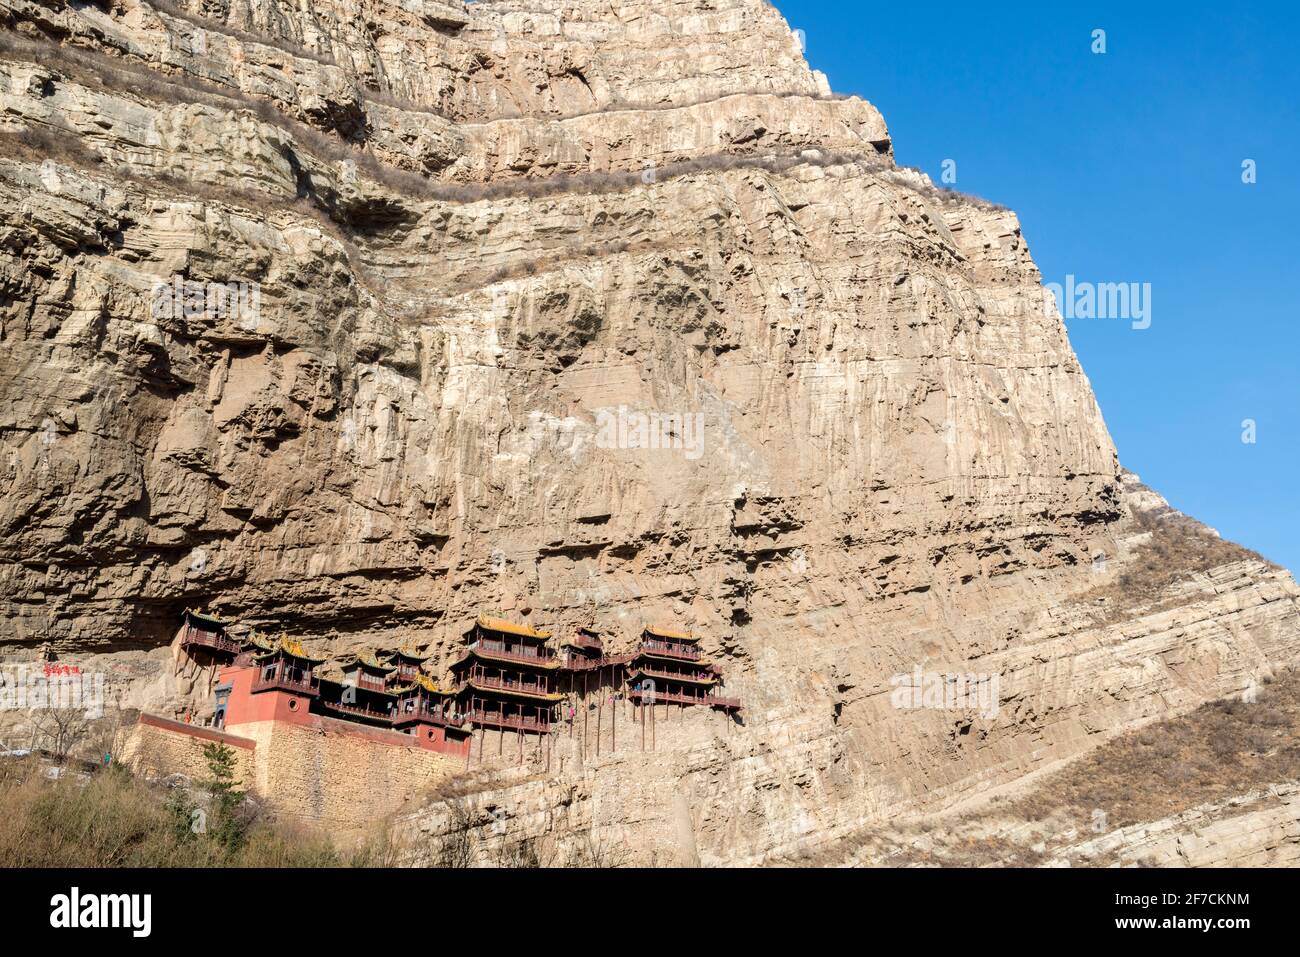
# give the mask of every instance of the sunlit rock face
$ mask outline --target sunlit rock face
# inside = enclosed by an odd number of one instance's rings
[[[758,0],[390,2],[252,0],[67,6],[56,0],[0,0],[0,443],[0,644],[16,660],[49,641],[63,659],[105,669],[124,703],[162,711],[206,702],[207,683],[175,675],[167,646],[184,607],[200,606],[340,652],[366,645],[422,644],[444,665],[479,610],[564,631],[593,623],[622,651],[649,621],[694,628],[745,704],[743,725],[695,712],[661,717],[651,754],[627,726],[616,751],[561,747],[544,778],[494,778],[492,798],[527,829],[619,834],[655,861],[754,862],[819,849],[889,816],[955,802],[1081,751],[1117,731],[1238,689],[1297,657],[1297,589],[1287,574],[1224,542],[1143,585],[1168,507],[1121,469],[1096,402],[1010,210],[937,189],[921,174],[895,167],[888,128],[869,102],[833,96],[777,10]],[[899,706],[896,675],[996,676],[995,707]]]

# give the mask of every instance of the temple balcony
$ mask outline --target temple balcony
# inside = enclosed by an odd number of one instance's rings
[[[396,715],[396,711],[358,704],[347,704],[337,701],[325,701],[321,700],[320,706],[322,710],[335,712],[351,717],[380,722],[390,722]]]
[[[730,698],[709,694],[696,694],[672,692],[657,690],[645,693],[633,688],[629,693],[629,698],[639,701],[644,696],[646,704],[671,703],[692,706],[704,706],[729,710],[741,710],[741,701],[737,698]]]
[[[703,657],[702,653],[692,645],[667,642],[655,640],[646,640],[641,643],[641,649],[646,652],[691,661],[698,661]]]
[[[536,663],[549,664],[556,660],[556,654],[549,649],[539,648],[520,643],[507,645],[503,642],[487,640],[480,640],[471,645],[471,649],[476,649],[494,657],[525,663]]]
[[[498,676],[488,676],[480,672],[471,672],[468,679],[479,687],[537,695],[547,695],[553,693],[548,682],[537,680],[525,680],[511,679]]]
[[[277,670],[274,674],[268,675],[261,671],[254,677],[251,688],[253,693],[275,690],[279,690],[315,696],[319,694],[319,687],[315,676],[306,672]]]
[[[409,710],[405,710],[400,707],[393,713],[393,724],[402,724],[417,721],[422,721],[442,725],[458,725],[464,721],[462,717],[454,713],[452,709],[433,705],[421,704]]]
[[[598,653],[603,650],[603,643],[598,639],[584,635],[580,634],[567,640],[567,645],[589,651],[593,651]]]
[[[471,709],[462,714],[464,718],[481,727],[490,727],[538,733],[548,733],[552,723],[537,718],[514,715],[507,715],[498,711],[490,711],[483,709]]]
[[[242,646],[236,641],[216,632],[191,627],[187,627],[181,638],[181,647],[185,649],[192,647],[202,647],[232,655],[238,655]]]
[[[606,668],[623,666],[630,662],[635,656],[631,654],[602,657],[598,659],[584,659],[571,656],[564,666],[566,670],[573,672],[589,672],[596,671]]]
[[[681,673],[656,669],[642,665],[633,670],[650,678],[667,682],[685,682],[699,684],[712,684],[717,682],[717,676],[711,672],[701,671],[686,673]]]

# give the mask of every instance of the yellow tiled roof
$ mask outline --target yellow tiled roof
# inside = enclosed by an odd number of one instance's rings
[[[698,642],[699,639],[695,636],[688,632],[656,626],[648,625],[645,628],[645,632],[655,637],[676,641],[680,641],[692,643]]]
[[[386,657],[391,660],[399,657],[414,661],[421,662],[428,660],[431,656],[428,654],[421,654],[414,647],[408,646],[401,646],[394,649],[379,651],[377,655]]]
[[[478,619],[478,625],[484,629],[545,640],[551,638],[551,633],[533,628],[524,624],[517,624],[501,619],[480,615]]]
[[[412,683],[399,687],[392,688],[395,693],[405,693],[413,690],[418,686],[432,694],[444,695],[453,693],[439,686],[429,677],[422,674],[417,674]]]
[[[300,640],[281,636],[272,642],[267,642],[263,639],[250,637],[250,642],[256,647],[262,649],[261,653],[254,654],[254,658],[261,659],[280,651],[290,656],[302,659],[316,664],[320,664],[328,660],[328,656],[317,654],[309,651]]]
[[[230,624],[230,620],[221,618],[205,610],[190,608],[185,610],[187,615],[213,624],[219,627],[224,627]]]

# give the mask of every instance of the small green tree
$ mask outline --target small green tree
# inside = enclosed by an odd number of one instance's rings
[[[176,788],[169,795],[165,807],[175,843],[179,845],[188,845],[197,837],[194,823],[199,810],[190,800],[184,788]]]
[[[227,853],[234,853],[242,847],[247,835],[248,823],[240,812],[247,792],[240,789],[241,782],[235,779],[235,753],[228,746],[218,743],[204,745],[203,752],[211,776],[203,784],[211,798],[211,807],[207,822],[206,832],[209,838]]]

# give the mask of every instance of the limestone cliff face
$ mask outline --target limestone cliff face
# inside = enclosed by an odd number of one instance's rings
[[[1011,211],[935,189],[923,175],[895,167],[888,129],[870,103],[832,95],[776,9],[758,0],[507,0],[466,5],[420,0],[193,0],[171,3],[0,0],[0,529],[0,645],[17,657],[50,640],[64,657],[110,661],[128,701],[163,708],[199,692],[173,677],[164,651],[182,607],[200,605],[336,649],[413,641],[448,658],[466,621],[482,608],[563,630],[595,622],[619,649],[649,620],[698,629],[748,707],[745,726],[728,730],[688,713],[661,736],[654,756],[621,752],[501,788],[530,827],[550,828],[561,805],[577,827],[632,829],[677,859],[762,860],[836,839],[875,819],[1003,784],[1138,721],[1196,705],[1298,656],[1297,588],[1286,574],[1225,545],[1133,599],[1159,500],[1127,477]],[[1003,699],[995,716],[890,707],[890,676],[916,669],[999,674]],[[253,309],[178,309],[157,287],[247,283]],[[671,424],[665,442],[633,442],[639,417]]]

